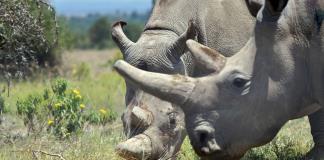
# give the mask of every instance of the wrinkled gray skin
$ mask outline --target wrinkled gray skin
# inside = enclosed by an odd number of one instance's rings
[[[123,32],[122,28],[125,22],[118,22],[113,25],[112,36],[124,55],[124,60],[136,67],[147,71],[171,74],[193,75],[204,74],[193,70],[194,66],[190,54],[186,54],[186,40],[191,39],[196,39],[201,43],[221,51],[226,56],[230,56],[239,50],[245,44],[252,33],[255,22],[255,18],[250,14],[256,14],[260,7],[259,0],[158,0],[155,5],[151,16],[139,40],[135,43],[130,41]],[[122,117],[125,133],[129,139],[118,145],[116,150],[122,157],[136,159],[167,159],[174,156],[179,150],[185,136],[185,128],[183,111],[179,107],[143,92],[126,81],[127,86],[126,101],[127,108]]]
[[[204,159],[240,159],[248,149],[265,144],[271,140],[288,120],[312,114],[310,118],[315,145],[314,149],[308,154],[308,159],[324,159],[324,152],[324,118],[323,114],[324,96],[323,74],[324,70],[324,44],[323,37],[324,31],[321,23],[315,21],[317,12],[323,9],[323,2],[312,0],[292,0],[288,1],[266,0],[266,6],[259,12],[253,36],[239,52],[228,58],[216,51],[191,40],[187,42],[188,47],[201,69],[208,72],[208,75],[198,78],[176,75],[167,75],[142,71],[131,66],[123,61],[118,61],[115,65],[116,70],[131,83],[151,94],[181,106],[185,113],[186,128],[192,144],[196,152]]]

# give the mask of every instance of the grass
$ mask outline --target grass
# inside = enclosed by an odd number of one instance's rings
[[[38,136],[38,139],[32,136],[26,138],[22,140],[18,140],[10,144],[0,147],[0,159],[24,160],[28,160],[39,159],[46,160],[59,159],[56,157],[50,156],[43,154],[33,152],[37,151],[41,151],[46,152],[52,154],[58,154],[62,156],[66,159],[73,160],[78,160],[80,159],[89,160],[107,159],[116,160],[120,159],[114,152],[114,147],[117,143],[123,139],[120,128],[113,128],[109,127],[105,128],[100,128],[96,127],[91,130],[85,133],[79,137],[75,139],[63,141],[58,140],[53,137],[49,135]]]
[[[56,139],[50,135],[44,134],[36,136],[25,136],[26,130],[21,119],[16,116],[16,102],[19,98],[23,98],[32,93],[40,93],[46,88],[50,87],[51,79],[42,77],[32,81],[28,81],[14,82],[10,90],[10,97],[5,97],[6,108],[7,112],[4,117],[8,122],[0,124],[0,159],[9,160],[25,160],[40,159],[49,160],[60,159],[57,157],[49,156],[35,151],[41,150],[50,153],[62,155],[65,159],[78,160],[87,160],[106,159],[117,160],[121,159],[114,153],[114,148],[118,142],[125,140],[123,135],[121,122],[118,117],[117,122],[102,127],[98,126],[87,126],[83,134],[70,140],[62,141]],[[95,108],[107,108],[112,109],[120,114],[125,110],[124,103],[125,85],[123,79],[115,72],[111,70],[109,66],[114,58],[113,54],[116,50],[111,51],[101,51],[101,54],[94,51],[79,52],[66,53],[61,69],[65,78],[69,80],[71,86],[80,90],[81,92],[88,100],[86,105]],[[264,146],[250,150],[242,160],[290,160],[299,159],[309,151],[313,144],[311,139],[310,130],[307,118],[300,119],[288,122],[272,142]],[[187,137],[178,156],[178,160],[196,159],[200,159],[193,151]],[[85,63],[90,71],[90,75],[81,76],[81,79],[75,77],[80,77],[73,75],[73,70],[77,70],[81,63]],[[3,87],[6,83],[0,83]]]

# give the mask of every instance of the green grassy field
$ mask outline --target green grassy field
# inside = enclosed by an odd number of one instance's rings
[[[17,81],[12,84],[9,97],[5,96],[6,112],[2,117],[3,122],[0,125],[0,159],[19,160],[46,159],[44,160],[65,159],[91,160],[100,159],[108,159],[113,160],[120,159],[114,152],[114,148],[118,142],[125,140],[123,135],[121,122],[119,117],[115,123],[102,126],[96,126],[86,125],[84,133],[69,140],[59,140],[52,136],[44,133],[33,136],[27,136],[26,129],[22,121],[16,114],[16,101],[32,93],[40,93],[46,88],[50,87],[51,79],[45,78],[48,76],[42,75],[35,80],[25,81]],[[78,51],[70,52],[65,54],[63,63],[60,69],[64,78],[68,79],[70,86],[79,89],[82,94],[86,96],[87,102],[87,106],[95,108],[105,108],[114,110],[120,115],[125,108],[124,103],[125,85],[123,80],[117,73],[112,70],[110,65],[116,50],[96,52],[94,51]],[[312,146],[310,131],[307,118],[300,119],[288,122],[275,139],[270,143],[265,146],[250,150],[243,159],[246,160],[257,160],[261,159],[272,160],[287,160],[300,159]],[[178,156],[180,160],[199,159],[193,151],[187,138]],[[5,83],[0,83],[0,87],[5,85]]]

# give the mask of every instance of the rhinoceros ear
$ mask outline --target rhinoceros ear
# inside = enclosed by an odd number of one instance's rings
[[[193,20],[190,20],[188,24],[188,27],[186,31],[181,35],[180,36],[173,45],[171,49],[170,50],[176,55],[172,55],[176,57],[176,59],[180,59],[181,56],[185,53],[184,51],[186,48],[186,41],[190,39],[196,39],[194,38],[198,35],[197,34],[196,26]]]
[[[200,44],[197,42],[192,40],[188,40],[187,42],[187,46],[190,51],[192,54],[200,70],[201,69],[205,72],[217,73],[222,70],[225,65],[226,61],[226,57],[225,57],[221,54],[215,50],[208,47]]]
[[[283,11],[286,6],[288,2],[288,0],[265,0],[265,11],[266,9],[269,13],[270,12],[271,15],[280,15],[282,11]]]

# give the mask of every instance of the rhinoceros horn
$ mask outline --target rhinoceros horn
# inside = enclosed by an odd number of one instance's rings
[[[112,37],[113,39],[116,43],[120,49],[121,51],[124,55],[125,58],[126,54],[126,50],[134,44],[134,42],[133,42],[127,38],[127,37],[124,33],[122,27],[123,29],[123,26],[127,25],[127,23],[122,21],[117,21],[119,22],[114,23],[112,29]]]
[[[134,126],[138,126],[145,127],[145,128],[151,125],[152,121],[153,121],[153,117],[152,113],[148,111],[141,108],[142,107],[135,106],[132,111],[131,116],[131,122]]]
[[[144,159],[142,160],[148,159],[151,157],[153,152],[152,143],[149,137],[143,134],[140,134],[136,136],[132,138],[131,138],[124,142],[117,145],[116,150],[117,154],[122,157],[126,159]]]
[[[171,101],[172,102],[181,105],[184,103],[192,91],[195,85],[193,78],[187,77],[180,75],[168,75],[150,72],[144,71],[132,66],[123,60],[119,60],[115,63],[114,67],[128,82],[136,86],[137,86],[145,91],[154,95],[159,95],[160,98]]]
[[[195,86],[199,79],[180,75],[169,75],[163,74],[144,71],[136,68],[132,66],[123,60],[120,60],[115,63],[114,68],[130,83],[138,87],[146,92],[158,97],[164,100],[177,104],[181,106],[187,101],[195,87]],[[187,44],[189,49],[192,53],[197,61],[198,64],[202,66],[215,72],[219,71],[224,67],[226,62],[226,58],[210,48],[204,47],[196,42],[188,40]]]

